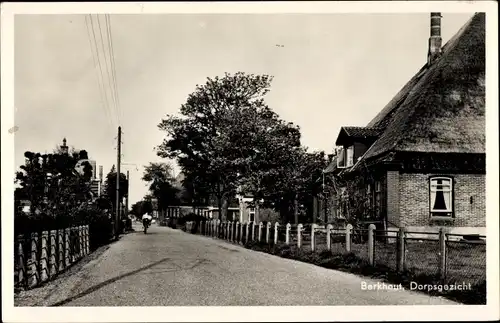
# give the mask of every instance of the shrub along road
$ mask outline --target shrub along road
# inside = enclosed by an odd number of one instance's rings
[[[254,251],[219,240],[154,225],[148,231],[147,235],[142,234],[141,225],[135,225],[136,232],[125,235],[117,242],[113,244],[98,257],[84,265],[79,271],[70,276],[62,277],[42,287],[20,295],[16,302],[17,306],[198,306],[211,305],[215,306],[288,305],[374,305],[457,304],[448,300],[406,290],[363,290],[362,285],[384,288],[378,281]],[[45,295],[40,299],[25,297],[29,294]],[[48,288],[50,293],[44,293]]]

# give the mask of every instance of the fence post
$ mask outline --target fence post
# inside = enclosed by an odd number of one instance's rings
[[[71,232],[69,228],[65,229],[64,230],[64,239],[65,243],[64,244],[64,266],[65,268],[69,266],[71,262],[70,261],[70,232]]]
[[[286,245],[289,245],[290,241],[290,235],[291,225],[292,224],[288,223],[286,225],[285,237],[285,241]]]
[[[30,264],[29,269],[30,267],[29,280],[29,287],[35,287],[38,283],[38,270],[37,255],[38,239],[38,235],[37,233],[33,233],[32,232],[30,241],[31,243]]]
[[[269,243],[269,239],[270,233],[271,223],[269,222],[267,222],[266,227],[266,243]]]
[[[317,226],[315,223],[312,223],[311,228],[311,251],[315,251],[315,230]]]
[[[19,286],[25,286],[26,278],[25,258],[24,251],[24,247],[25,240],[24,235],[18,235],[17,241],[18,255],[18,280]]]
[[[397,271],[402,272],[400,271],[404,271],[405,267],[405,229],[404,227],[400,227],[398,232],[397,253]]]
[[[83,258],[84,256],[84,233],[83,226],[79,226],[79,231],[78,229],[79,234],[80,250],[80,258]]]
[[[233,227],[233,221],[230,221],[229,224],[229,239],[227,240],[232,241],[233,239],[234,230]]]
[[[352,239],[351,235],[353,227],[352,224],[347,224],[346,227],[346,250],[347,252],[351,252],[351,245]]]
[[[44,282],[49,279],[47,278],[49,277],[48,272],[48,243],[49,235],[48,231],[43,231],[41,237],[41,248],[39,266],[40,264],[40,282]]]
[[[255,227],[256,225],[254,221],[252,222],[251,223],[251,227],[252,225],[251,232],[251,241],[255,241]]]
[[[439,269],[440,279],[445,279],[446,277],[446,234],[444,230],[444,228],[440,228],[439,231]]]
[[[326,227],[326,236],[327,250],[331,251],[329,250],[333,249],[331,247],[331,232],[333,228],[333,226],[332,224],[328,224]]]
[[[374,231],[376,227],[374,224],[370,224],[368,230],[368,253],[369,263],[372,267],[374,264]]]
[[[57,229],[58,249],[58,272],[59,272],[63,271],[65,267],[64,262],[64,258],[65,256],[64,251],[65,247],[64,236],[64,231],[63,229],[59,229],[58,231]]]
[[[278,230],[279,224],[277,221],[274,226],[274,244],[277,245],[278,241]]]
[[[249,239],[249,227],[250,223],[248,221],[245,225],[245,243],[248,243]]]
[[[49,248],[50,252],[49,261],[49,277],[51,278],[56,275],[57,271],[56,262],[56,242],[57,244],[56,238],[57,234],[55,230],[51,230],[49,233]]]
[[[302,230],[303,226],[302,224],[298,224],[297,227],[297,246],[299,250],[301,248],[302,236]]]
[[[89,225],[85,225],[84,228],[85,244],[85,255],[88,255],[89,253]]]
[[[259,227],[258,231],[259,229],[258,236],[258,241],[261,242],[262,234],[263,223],[261,222],[259,222]]]
[[[239,223],[239,233],[238,242],[243,243],[243,223]]]

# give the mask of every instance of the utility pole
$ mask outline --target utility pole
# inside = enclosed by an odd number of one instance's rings
[[[127,192],[125,206],[126,215],[128,218],[129,202],[129,186],[130,188],[129,181],[129,170],[127,170],[126,178],[127,180]]]
[[[119,226],[120,218],[120,193],[119,195],[120,189],[120,177],[121,171],[120,173],[121,157],[121,126],[118,127],[117,156],[117,168],[116,189],[116,207],[115,234],[117,239],[119,236],[119,232],[120,224]]]

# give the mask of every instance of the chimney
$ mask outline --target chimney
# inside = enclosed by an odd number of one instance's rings
[[[437,58],[438,58],[441,52],[442,43],[441,32],[441,13],[430,13],[430,36],[429,40],[428,59],[428,64],[430,64]]]

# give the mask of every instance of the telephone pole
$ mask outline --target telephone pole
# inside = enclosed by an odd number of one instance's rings
[[[121,157],[121,126],[118,127],[117,154],[117,168],[116,189],[116,213],[115,228],[116,238],[120,237],[119,236],[120,220],[120,193],[119,195],[120,189],[120,177],[121,171],[120,173]]]
[[[129,181],[129,170],[127,170],[126,178],[127,180],[127,192],[125,206],[126,215],[128,218],[129,202],[129,186],[130,188]]]

